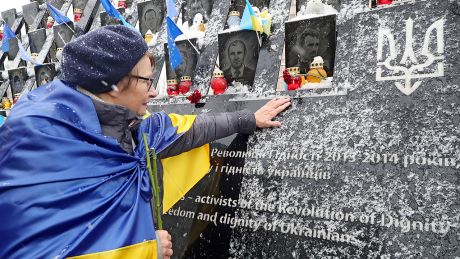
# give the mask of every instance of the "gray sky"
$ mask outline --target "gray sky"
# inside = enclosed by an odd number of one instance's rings
[[[15,8],[17,12],[22,12],[22,6],[27,4],[31,2],[30,0],[0,0],[0,11],[4,11],[10,9]]]

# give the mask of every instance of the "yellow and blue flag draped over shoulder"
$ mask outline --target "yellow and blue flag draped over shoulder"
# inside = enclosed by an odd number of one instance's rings
[[[71,22],[71,21],[66,15],[62,14],[62,12],[49,3],[47,3],[47,5],[50,15],[52,16],[56,23],[60,24],[64,23]]]
[[[111,2],[110,0],[100,0],[101,3],[103,7],[108,15],[115,18],[119,20],[127,27],[137,31],[131,24],[129,24],[121,14],[114,6]]]
[[[145,148],[140,143],[134,151],[134,155],[130,155],[122,149],[115,139],[103,136],[95,109],[91,99],[59,81],[55,79],[52,83],[34,90],[21,98],[0,130],[0,218],[0,232],[2,236],[0,244],[0,258],[63,258],[74,257],[82,259],[131,258],[156,258],[156,240],[150,205],[151,193],[149,174],[146,169]],[[175,142],[181,135],[177,128],[186,128],[192,121],[172,118],[163,113],[155,113],[142,121],[138,133],[147,132],[149,146],[154,147],[158,153]]]
[[[246,0],[246,4],[240,24],[240,28],[242,29],[258,31],[259,32],[263,32],[263,27],[257,16],[256,16],[252,7],[249,1],[247,0]]]
[[[6,53],[7,52],[9,51],[9,39],[11,39],[15,37],[15,34],[8,25],[7,23],[4,23],[3,33],[2,46],[2,51]]]

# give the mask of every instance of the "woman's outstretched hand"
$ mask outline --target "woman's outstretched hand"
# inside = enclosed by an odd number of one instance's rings
[[[256,124],[257,128],[264,128],[277,127],[281,126],[281,123],[277,121],[273,121],[272,119],[277,116],[280,112],[284,111],[291,103],[290,101],[290,97],[283,97],[279,98],[276,98],[269,101],[265,105],[255,112]]]

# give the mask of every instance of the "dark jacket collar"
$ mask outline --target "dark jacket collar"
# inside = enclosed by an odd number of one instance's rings
[[[127,153],[131,154],[133,153],[133,133],[135,133],[139,126],[141,119],[134,113],[128,109],[120,105],[110,104],[105,102],[93,94],[77,86],[77,90],[90,97],[94,105],[99,121],[103,135],[115,138],[120,145]],[[134,142],[137,142],[135,138]]]

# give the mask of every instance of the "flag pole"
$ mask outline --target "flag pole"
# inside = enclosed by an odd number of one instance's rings
[[[194,44],[193,44],[185,33],[184,31],[183,33],[186,39],[191,45],[193,48],[197,53],[199,56],[200,52],[199,51]]]

